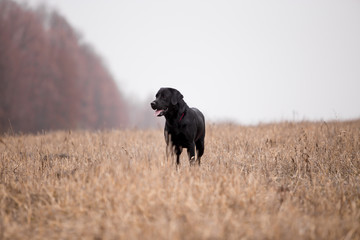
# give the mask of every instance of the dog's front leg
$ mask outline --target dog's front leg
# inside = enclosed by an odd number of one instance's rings
[[[175,147],[176,161],[176,167],[177,169],[180,164],[180,155],[182,152],[182,147],[177,146]]]
[[[187,150],[189,159],[190,165],[194,165],[195,161],[195,143],[194,143],[190,144],[190,145]]]

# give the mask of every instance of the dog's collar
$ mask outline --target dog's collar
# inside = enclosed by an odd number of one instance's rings
[[[181,121],[185,114],[185,112],[183,112],[179,120],[179,123]]]

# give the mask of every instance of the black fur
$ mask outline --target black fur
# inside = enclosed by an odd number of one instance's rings
[[[189,108],[183,99],[183,95],[178,90],[171,88],[161,88],[156,95],[156,99],[151,104],[152,109],[154,109],[157,116],[165,116],[166,122],[164,132],[167,149],[171,149],[172,152],[176,154],[176,161],[177,167],[180,163],[179,158],[183,148],[187,148],[189,159],[191,165],[195,163],[195,147],[197,154],[197,159],[196,160],[200,166],[200,159],[204,152],[205,124],[205,120],[203,115],[197,108]]]

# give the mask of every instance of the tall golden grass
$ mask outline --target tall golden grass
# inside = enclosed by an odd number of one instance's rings
[[[162,130],[135,130],[90,132],[84,131],[68,132],[62,131],[36,135],[3,135],[0,140],[0,239],[7,239],[360,239],[360,120],[351,122],[313,123],[307,122],[270,124],[247,127],[230,124],[211,124],[207,126],[205,152],[201,166],[190,167],[185,151],[181,158],[181,168],[177,171],[171,160],[167,161]]]

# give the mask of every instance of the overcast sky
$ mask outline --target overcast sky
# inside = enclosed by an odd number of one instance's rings
[[[303,0],[295,1],[266,0],[260,1],[212,1],[175,1],[63,0],[30,0],[31,5],[44,2],[51,8],[57,9],[95,50],[102,58],[117,82],[122,92],[127,96],[144,101],[152,98],[161,86],[170,86],[179,89],[188,105],[198,107],[211,120],[232,120],[245,124],[254,124],[261,122],[288,120],[340,120],[360,117],[360,1]]]

